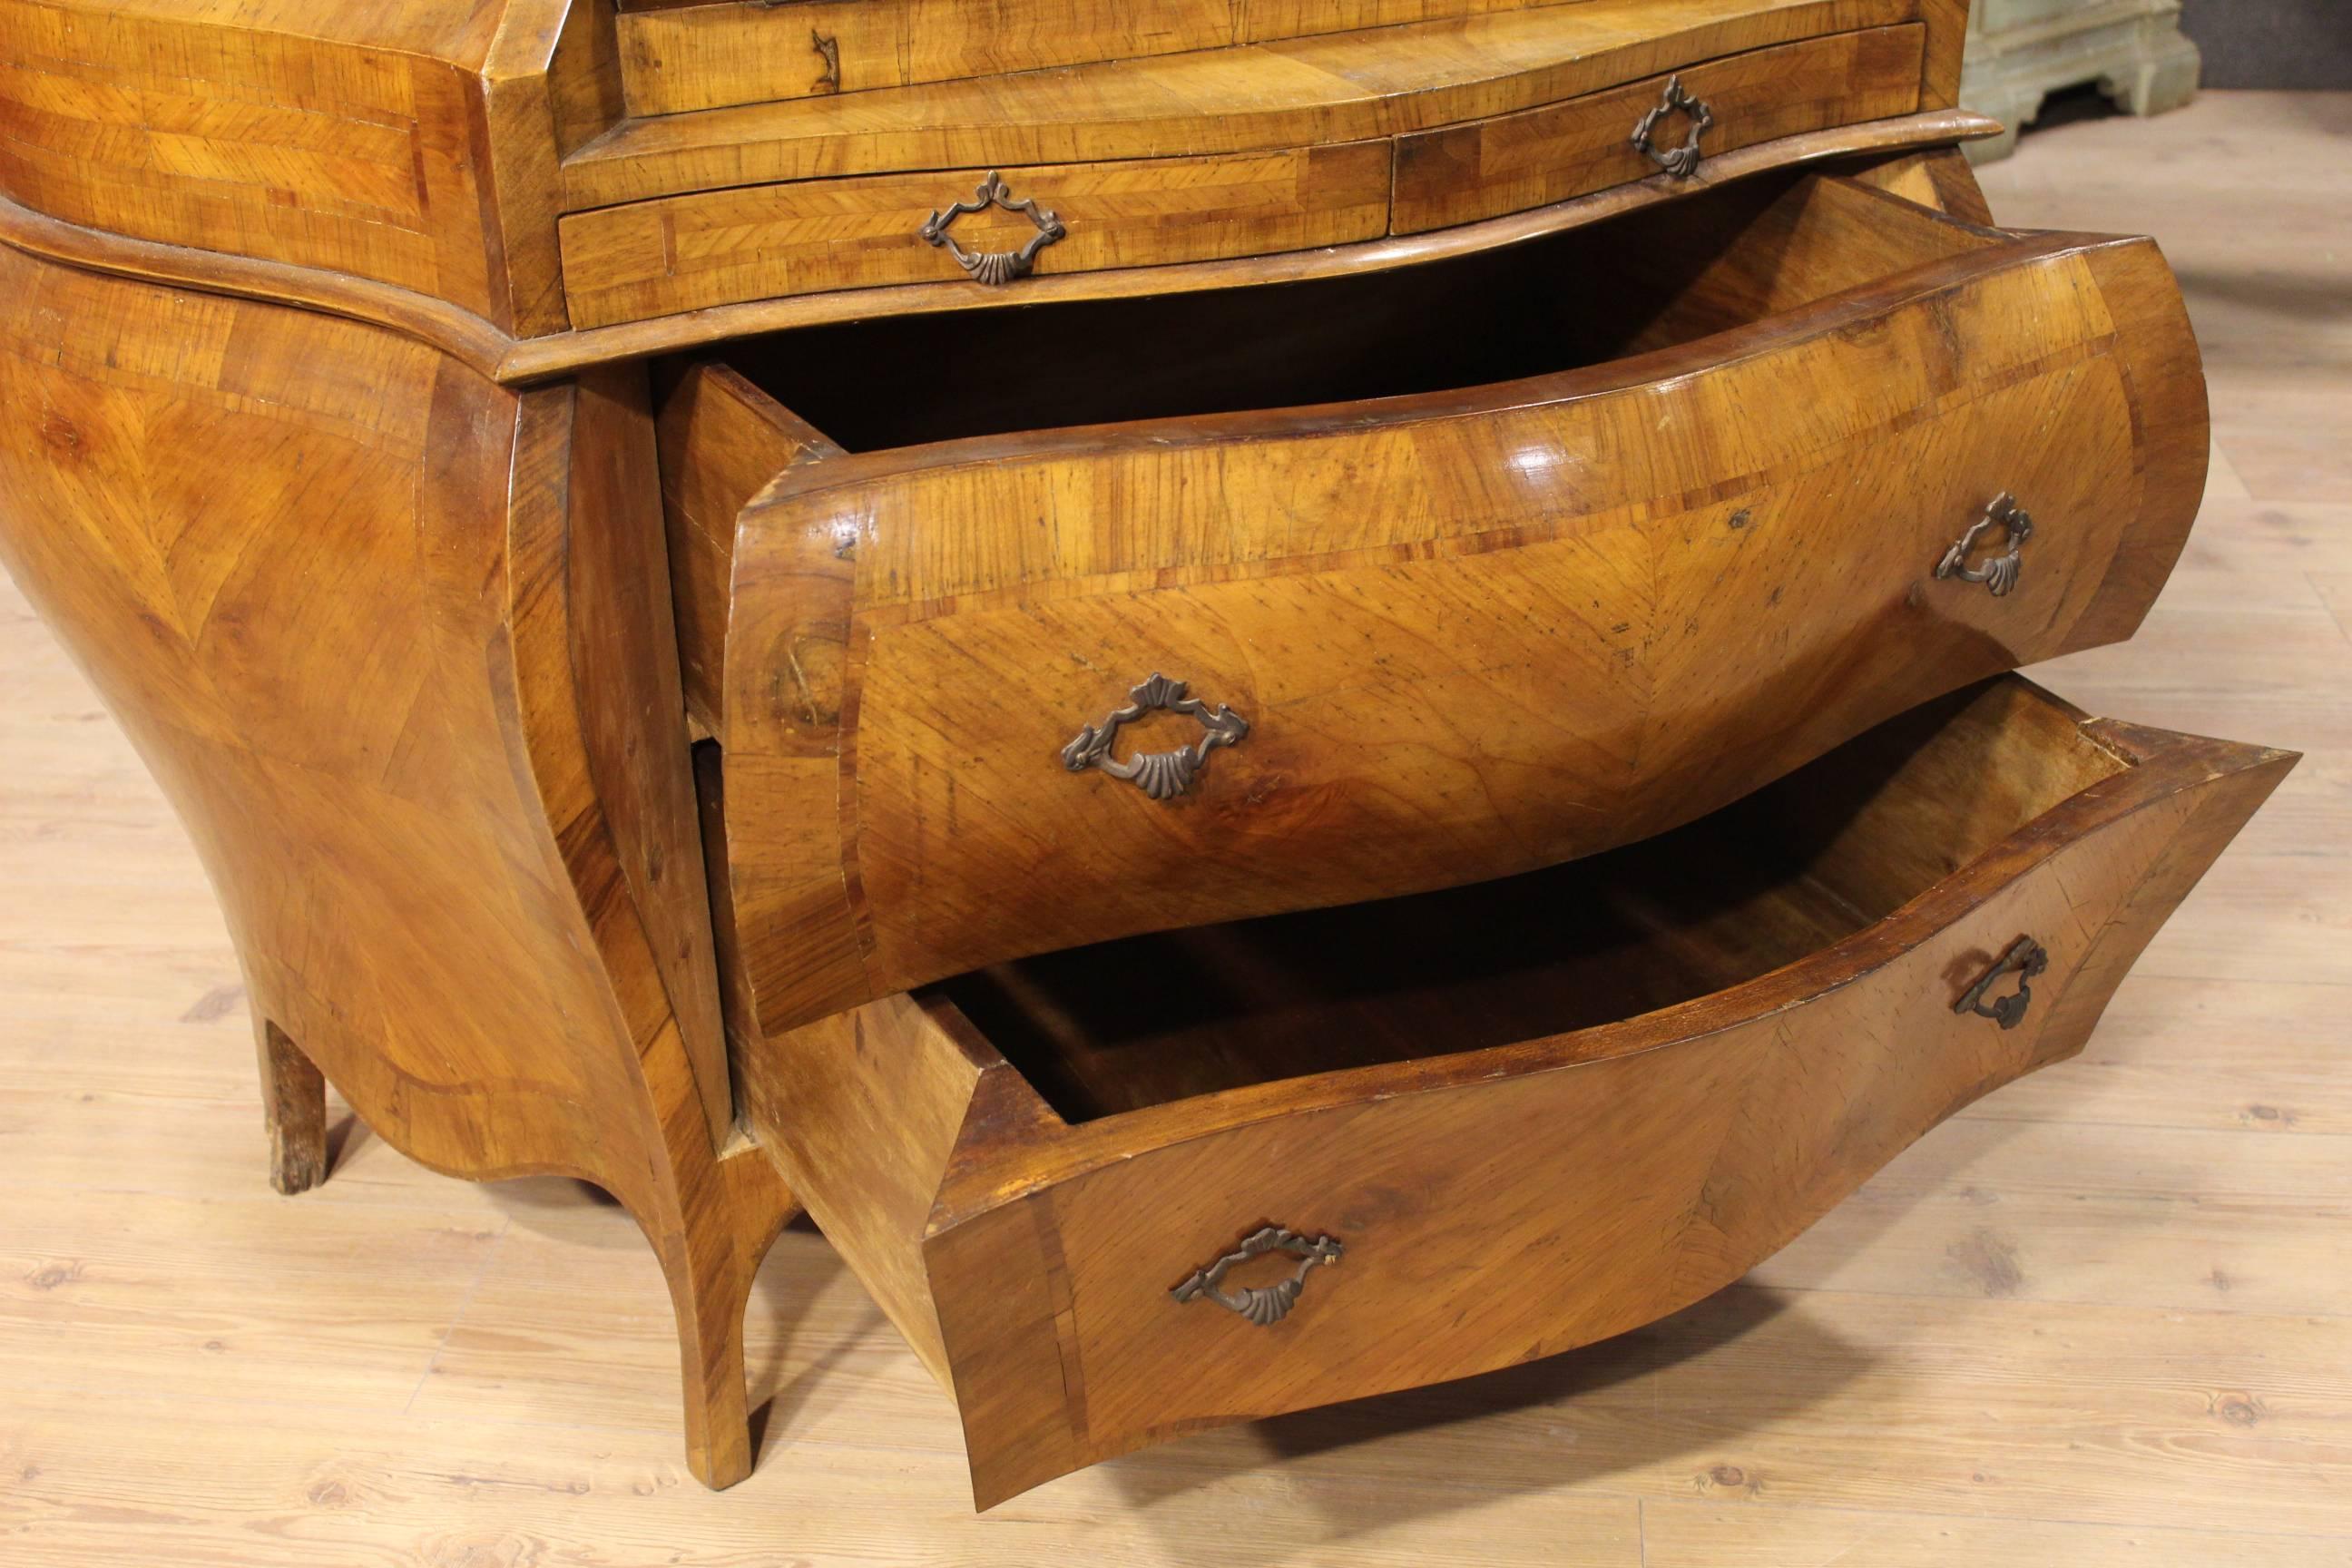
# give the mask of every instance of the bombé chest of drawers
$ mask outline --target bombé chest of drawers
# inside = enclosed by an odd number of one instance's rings
[[[740,1314],[765,1247],[805,1207],[960,1409],[979,1504],[1184,1431],[1477,1373],[1635,1328],[1738,1278],[1952,1110],[2081,1047],[2133,958],[2294,759],[2082,714],[2011,670],[2132,634],[2183,548],[2208,454],[2202,375],[2176,286],[2150,241],[1998,227],[1956,149],[1995,127],[1953,108],[1966,9],[1955,0],[430,0],[405,5],[0,0],[0,557],[94,679],[187,823],[226,910],[252,994],[275,1182],[295,1193],[324,1176],[324,1082],[393,1145],[455,1176],[566,1173],[608,1188],[657,1251],[677,1310],[690,1467],[722,1488],[749,1471]]]

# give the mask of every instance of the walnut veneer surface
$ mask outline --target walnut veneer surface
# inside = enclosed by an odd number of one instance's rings
[[[2086,717],[2001,670],[2131,635],[2181,552],[2206,468],[2206,403],[2177,288],[2150,242],[1995,229],[1952,143],[1980,127],[1947,110],[1962,9],[1939,0],[1626,0],[1229,11],[1150,6],[1171,30],[1113,58],[1081,6],[839,6],[824,89],[743,102],[679,28],[802,27],[822,8],[514,5],[394,10],[66,3],[0,5],[9,138],[0,165],[0,376],[20,417],[0,452],[0,559],[75,651],[189,823],[245,964],[279,1190],[325,1175],[328,1083],[397,1148],[455,1175],[575,1174],[612,1193],[657,1254],[677,1318],[689,1468],[721,1488],[751,1467],[741,1315],[761,1254],[803,1203],[958,1405],[980,1504],[1176,1433],[1511,1364],[1648,1322],[1737,1278],[1933,1123],[1996,1085],[2078,1050],[2133,958],[2294,758]],[[946,239],[862,216],[923,206],[895,170],[1015,165],[1039,176]],[[1178,726],[1217,745],[1118,763]],[[1363,221],[1318,227],[1328,176]],[[1135,728],[1086,749],[1133,687]],[[896,78],[860,75],[894,36]]]

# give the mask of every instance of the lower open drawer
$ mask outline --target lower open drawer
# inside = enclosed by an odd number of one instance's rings
[[[982,1507],[1087,1463],[1184,1431],[1452,1378],[1559,1352],[1641,1325],[1715,1290],[1773,1252],[1938,1120],[2005,1081],[2077,1051],[2133,959],[2294,759],[2292,754],[2089,719],[2021,678],[2001,677],[1894,719],[1742,802],[1654,840],[1540,872],[1434,893],[1130,939],[1003,965],[866,1005],[765,1042],[743,1066],[752,1111],[814,1215],[959,1404]]]

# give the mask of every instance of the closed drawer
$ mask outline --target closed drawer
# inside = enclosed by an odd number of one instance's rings
[[[1540,873],[1444,893],[1146,938],[998,967],[772,1037],[746,1058],[746,1093],[803,1201],[960,1405],[981,1506],[1106,1456],[1187,1431],[1463,1375],[1561,1351],[1648,1322],[1721,1287],[1779,1247],[1935,1122],[2000,1084],[2077,1051],[2137,953],[2294,760],[2287,754],[2090,720],[2018,678],[2003,676],[1887,722],[1745,801],[1656,840]]]
[[[1643,0],[1491,5],[1446,3],[1423,20],[1333,32],[1301,15],[1265,24],[1312,35],[1233,43],[1053,71],[1001,73],[676,114],[664,95],[565,161],[560,243],[571,324],[591,330],[717,307],[916,285],[1027,289],[1055,279],[1306,252],[1462,226],[1651,179],[1680,190],[1712,160],[1776,146],[1792,159],[1820,152],[1803,139],[1908,116],[1922,107],[1931,35],[1912,0],[1655,6]],[[745,31],[807,51],[809,6],[664,7],[623,17],[624,38]],[[635,79],[674,87],[707,76],[699,53],[658,67],[646,56]],[[864,0],[836,7],[842,26],[889,27],[892,7]],[[1035,37],[1087,50],[1084,27]],[[751,69],[739,91],[790,77]]]
[[[1392,164],[1388,143],[1372,142],[1189,158],[887,174],[722,190],[567,216],[561,233],[572,323],[584,329],[750,300],[963,279],[953,253],[923,238],[928,222],[960,201],[973,204],[946,236],[978,273],[994,258],[1014,258],[1024,277],[1217,259],[1367,240],[1387,233]]]
[[[2179,298],[2152,245],[1979,231],[1843,178],[1756,182],[1472,262],[1282,289],[867,324],[730,348],[732,370],[848,449],[784,469],[739,519],[726,600],[723,679],[697,695],[725,750],[726,841],[747,978],[765,1030],[1006,958],[1132,933],[1421,890],[1550,865],[1643,837],[1720,806],[1889,715],[1974,679],[2129,634],[2171,567],[2194,510],[2207,450],[2201,384]],[[828,383],[809,368],[843,363],[867,374]],[[2031,523],[1990,521],[2005,493]],[[898,446],[977,426],[1007,434]],[[1032,429],[1148,414],[1118,426]]]
[[[712,3],[624,7],[617,20],[618,67],[625,101],[632,115],[664,115],[739,104],[847,93],[1058,67],[1267,43],[1344,31],[1538,9],[1583,0],[1256,0],[1245,7],[1228,0],[721,0]]]

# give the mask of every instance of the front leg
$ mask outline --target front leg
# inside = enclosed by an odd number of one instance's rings
[[[730,1487],[749,1476],[754,1460],[745,1376],[744,1317],[748,1299],[765,1252],[800,1207],[765,1152],[739,1138],[718,1156],[709,1184],[697,1184],[706,1201],[687,1203],[676,1225],[653,1237],[673,1299],[679,1341],[688,1469],[714,1490]]]

